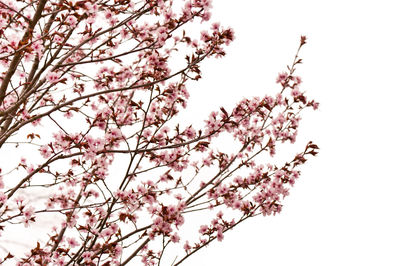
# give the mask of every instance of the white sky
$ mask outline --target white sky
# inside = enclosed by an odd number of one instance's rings
[[[230,107],[244,96],[263,95],[276,86],[274,82],[277,74],[291,62],[297,48],[300,35],[307,35],[309,41],[300,54],[305,63],[297,68],[304,81],[303,87],[309,97],[316,99],[321,103],[319,112],[306,112],[301,123],[298,141],[299,151],[311,139],[321,147],[321,153],[302,168],[302,176],[284,203],[284,208],[280,216],[251,219],[233,231],[226,233],[224,242],[216,242],[191,257],[184,265],[196,266],[211,265],[269,265],[278,266],[301,265],[313,266],[348,265],[400,265],[400,199],[399,148],[399,109],[397,105],[400,98],[399,78],[400,44],[399,26],[400,20],[398,1],[339,0],[333,1],[301,0],[281,0],[277,1],[249,0],[243,1],[213,0],[213,19],[234,27],[237,39],[229,48],[225,58],[203,64],[203,79],[191,88],[190,110],[196,110],[199,117],[205,117],[208,113],[222,105]],[[216,97],[212,98],[210,93],[215,93]]]

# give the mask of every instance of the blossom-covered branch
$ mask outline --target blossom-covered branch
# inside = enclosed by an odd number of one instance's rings
[[[295,68],[302,62],[298,53],[307,40],[303,35],[294,61],[287,71],[278,74],[277,91],[274,95],[242,99],[231,111],[221,107],[206,117],[202,127],[195,127],[191,121],[179,121],[179,115],[187,106],[190,85],[202,77],[201,63],[208,58],[225,56],[225,47],[234,40],[234,30],[211,22],[211,0],[147,0],[143,1],[121,0],[38,0],[0,1],[0,59],[2,71],[0,75],[0,228],[6,241],[13,238],[6,233],[24,227],[26,231],[41,228],[44,232],[42,237],[31,243],[31,250],[20,248],[0,252],[2,262],[12,260],[18,265],[127,265],[133,262],[149,265],[162,265],[165,256],[172,253],[178,256],[168,264],[178,265],[215,239],[222,241],[225,233],[249,218],[261,215],[273,215],[281,211],[283,199],[300,174],[298,167],[317,154],[318,146],[309,141],[303,151],[282,164],[272,164],[270,160],[281,143],[295,142],[301,113],[306,108],[317,109],[319,103],[308,99],[300,88],[301,78],[295,75]],[[190,24],[203,23],[208,29],[197,35],[190,31]],[[231,139],[231,147],[220,147],[223,138]],[[52,221],[49,228],[43,225],[45,219]],[[14,159],[8,154],[18,154],[18,160]]]

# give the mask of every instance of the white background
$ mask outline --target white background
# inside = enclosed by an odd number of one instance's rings
[[[281,214],[275,217],[262,217],[247,221],[235,230],[227,233],[223,242],[216,242],[194,255],[183,264],[192,266],[215,265],[269,265],[278,266],[301,265],[313,266],[346,265],[400,265],[400,213],[399,113],[400,14],[400,3],[396,1],[349,1],[249,0],[243,1],[213,0],[213,20],[232,26],[236,33],[236,39],[228,49],[228,55],[222,59],[209,61],[203,64],[203,79],[191,88],[190,110],[196,110],[198,117],[204,117],[212,110],[222,105],[230,107],[243,97],[263,95],[276,86],[274,82],[277,73],[284,70],[286,65],[291,63],[299,42],[300,35],[306,35],[309,41],[300,54],[305,63],[297,68],[304,81],[302,88],[308,95],[321,103],[319,112],[305,112],[301,123],[298,142],[299,151],[311,139],[321,147],[320,155],[310,160],[303,168],[301,178],[284,202],[284,208]]]

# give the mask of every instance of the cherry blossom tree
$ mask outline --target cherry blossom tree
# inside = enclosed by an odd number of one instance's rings
[[[145,265],[179,265],[197,251],[216,239],[222,241],[225,233],[249,218],[261,215],[273,215],[281,211],[281,202],[300,174],[299,166],[306,162],[307,156],[315,156],[319,147],[310,141],[300,153],[280,164],[268,163],[280,143],[295,143],[301,112],[307,108],[317,109],[319,103],[308,99],[300,89],[301,78],[294,75],[296,66],[302,62],[297,53],[293,62],[276,80],[278,88],[276,95],[242,99],[231,111],[221,107],[207,116],[203,126],[196,129],[192,122],[179,120],[179,112],[184,112],[189,96],[189,85],[201,78],[200,62],[208,58],[225,56],[225,47],[234,40],[234,31],[210,20],[211,0],[84,0],[0,0],[0,7],[0,199],[1,261],[13,262],[18,265],[127,265],[134,262]],[[45,233],[33,241],[28,249],[21,246],[22,252],[11,250],[4,243],[13,238],[12,230],[35,230],[40,227]],[[221,139],[232,140],[229,149],[218,144]],[[192,30],[195,24],[207,29],[199,33]],[[301,36],[299,51],[307,39]]]

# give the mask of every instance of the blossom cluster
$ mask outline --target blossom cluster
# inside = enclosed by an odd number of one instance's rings
[[[148,0],[139,2],[120,0],[108,1],[23,0],[0,2],[0,73],[0,151],[5,157],[7,145],[14,144],[17,153],[25,156],[15,163],[0,164],[0,232],[11,226],[35,227],[44,216],[52,219],[55,225],[47,232],[45,240],[38,241],[22,254],[0,253],[0,263],[13,260],[16,265],[124,265],[133,262],[157,266],[172,245],[181,251],[173,265],[178,265],[213,240],[222,241],[226,232],[245,220],[260,215],[275,215],[281,211],[283,200],[300,175],[298,167],[306,162],[308,156],[317,154],[318,146],[310,142],[304,150],[282,165],[267,163],[264,159],[274,156],[280,143],[296,142],[301,111],[308,108],[317,109],[318,103],[308,98],[300,88],[302,79],[293,72],[301,61],[296,54],[294,64],[276,78],[278,91],[272,95],[243,99],[229,111],[222,107],[205,117],[204,125],[199,127],[177,120],[187,106],[190,95],[190,82],[202,79],[201,62],[211,57],[219,58],[225,55],[225,49],[235,38],[234,31],[211,21],[211,0]],[[184,234],[185,226],[195,224],[192,213],[200,213],[209,220],[192,226],[192,239]],[[193,23],[202,23],[206,29],[193,36],[184,29]],[[225,137],[233,139],[231,150],[218,148],[218,143]],[[178,68],[173,64],[179,59],[184,59]],[[301,36],[300,48],[307,40]]]

